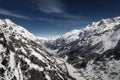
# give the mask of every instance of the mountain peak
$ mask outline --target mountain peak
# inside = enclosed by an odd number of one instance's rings
[[[75,29],[73,30],[69,32],[68,32],[61,37],[68,40],[65,41],[68,41],[68,44],[70,40],[70,42],[75,40],[79,38],[79,33],[83,30],[79,30]]]
[[[0,25],[5,24],[10,24],[8,25],[14,24],[16,23],[14,23],[9,19],[0,19]]]
[[[120,16],[116,17],[113,19],[120,19]]]
[[[96,22],[94,22],[86,27],[84,30],[97,30],[102,32],[106,30],[109,30],[120,24],[120,17],[115,17],[117,18],[105,19],[101,19],[100,21]]]
[[[80,30],[75,29],[71,31],[66,33],[66,34],[63,35],[63,37],[66,37],[64,38],[71,36],[69,35],[73,35],[82,31]]]
[[[4,19],[4,21],[8,24],[16,24],[14,23],[9,19]]]
[[[34,35],[24,28],[23,27],[16,24],[9,19],[0,19],[0,28],[2,29],[0,29],[2,33],[3,33],[7,36],[16,35],[20,35],[25,38],[32,40],[35,40],[36,38]]]

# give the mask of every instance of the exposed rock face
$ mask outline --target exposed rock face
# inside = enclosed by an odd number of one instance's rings
[[[32,34],[22,27],[18,25],[14,24],[14,23],[7,19],[1,19],[0,22],[0,80],[76,80],[70,76],[67,72],[61,70],[58,66],[54,57],[52,53],[52,51],[48,50],[45,46],[36,42],[36,37]]]
[[[102,20],[98,22],[94,22],[86,27],[85,29],[79,30],[74,30],[65,34],[62,37],[52,41],[47,41],[42,40],[42,41],[36,37],[28,31],[22,27],[18,25],[14,24],[14,23],[7,19],[1,19],[0,22],[0,80],[120,80],[120,27],[120,17],[115,17],[117,18],[109,19],[102,19]],[[51,50],[47,48],[51,48],[53,50]]]
[[[77,70],[85,79],[86,80],[119,80],[120,78],[120,50],[119,52],[120,44],[120,17],[115,17],[117,18],[109,19],[102,19],[102,20],[98,22],[94,22],[85,28],[81,30],[74,30],[70,32],[67,33],[60,38],[56,40],[51,43],[46,43],[47,46],[52,49],[57,50],[58,56],[66,59],[67,62],[74,66]],[[67,55],[67,60],[66,58]]]

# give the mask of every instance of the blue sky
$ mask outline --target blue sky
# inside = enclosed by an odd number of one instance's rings
[[[103,18],[110,18],[118,16],[120,16],[120,0],[0,0],[0,18],[8,18],[10,19],[17,24],[18,24],[24,27],[34,34],[38,36],[51,36],[61,35],[65,33],[74,29],[80,29],[84,27],[94,21],[97,21]]]

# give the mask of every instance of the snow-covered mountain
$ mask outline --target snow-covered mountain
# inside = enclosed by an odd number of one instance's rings
[[[47,47],[57,51],[57,55],[65,60],[76,68],[77,71],[73,72],[74,73],[79,73],[84,79],[82,80],[120,80],[120,42],[120,17],[115,17],[117,18],[107,19],[103,19],[97,22],[94,22],[86,27],[86,28],[79,30],[74,30],[70,32],[67,33],[60,38],[59,38],[51,43],[46,43]]]
[[[59,65],[56,61],[57,60],[55,56],[53,55],[53,51],[50,50],[45,47],[42,43],[40,45],[40,40],[39,42],[37,37],[36,37],[28,31],[22,27],[18,25],[17,25],[8,19],[0,19],[0,80],[76,80],[70,76],[68,72],[61,69]]]
[[[74,30],[70,32],[68,32],[61,37],[55,40],[42,38],[40,36],[39,38],[35,36],[24,28],[18,25],[17,25],[8,19],[0,19],[0,80],[120,80],[120,34],[120,17],[115,17],[117,18],[107,19],[103,19],[97,22],[94,22],[86,27],[86,28],[79,30]]]

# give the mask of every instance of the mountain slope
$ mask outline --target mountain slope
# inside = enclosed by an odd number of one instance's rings
[[[13,23],[13,22],[8,19],[1,19],[0,22],[0,80],[75,80],[75,79],[71,77],[68,73],[64,71],[59,68],[57,62],[56,64],[56,59],[53,55],[52,52],[43,45],[42,44],[38,44],[36,41],[37,38],[32,34],[28,31],[22,27]]]
[[[54,43],[46,43],[47,47],[51,48],[52,49],[57,50],[57,54],[56,55],[64,59],[69,63],[75,67],[77,71],[77,73],[81,74],[86,80],[119,80],[120,78],[120,67],[119,69],[120,63],[120,55],[119,48],[120,42],[119,44],[120,38],[120,17],[115,17],[117,18],[107,19],[103,19],[97,22],[93,22],[93,23],[89,25],[85,28],[81,30],[74,30],[70,32],[67,33],[60,38],[54,41],[52,42]],[[67,60],[66,58],[67,56]]]

